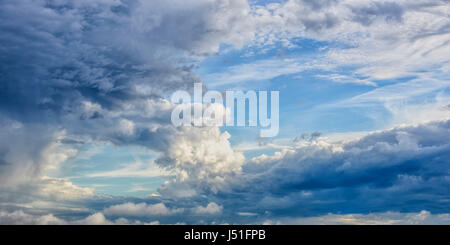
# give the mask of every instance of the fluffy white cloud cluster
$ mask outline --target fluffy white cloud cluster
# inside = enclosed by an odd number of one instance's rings
[[[226,209],[230,204],[234,207],[244,206],[239,200],[244,197],[247,203],[250,199],[254,206],[240,211],[258,213],[263,216],[266,211],[281,214],[288,209],[291,216],[297,212],[315,214],[324,212],[320,210],[348,212],[358,211],[365,213],[374,210],[397,210],[405,206],[414,209],[422,208],[439,213],[445,210],[445,204],[432,200],[447,200],[448,196],[446,189],[450,184],[448,176],[448,160],[450,145],[450,121],[446,120],[413,126],[405,126],[369,134],[357,140],[332,144],[321,138],[310,141],[299,141],[295,147],[281,150],[270,156],[264,155],[254,158],[243,166],[242,174],[232,181],[235,185],[232,192],[241,194],[230,203],[225,197],[222,203]]]
[[[67,225],[71,224],[76,225],[158,225],[159,221],[142,222],[138,220],[131,220],[124,218],[119,218],[114,220],[110,220],[105,217],[103,213],[95,213],[90,215],[83,219],[70,221],[57,218],[53,214],[43,215],[36,215],[24,213],[23,211],[19,210],[20,211],[8,212],[0,211],[0,224],[19,225]]]
[[[173,195],[183,197],[193,196],[197,194],[196,189],[203,189],[215,192],[222,189],[226,183],[226,179],[241,172],[241,167],[244,162],[245,158],[243,154],[234,150],[231,146],[229,140],[230,134],[226,131],[222,133],[218,127],[184,127],[177,132],[177,136],[164,153],[163,157],[159,158],[156,162],[161,166],[173,170],[176,175],[176,179],[172,182],[167,183],[161,187],[159,191],[167,195]]]
[[[319,225],[323,224],[332,225],[439,225],[448,225],[450,222],[450,217],[448,213],[442,214],[432,214],[425,210],[415,213],[408,213],[388,212],[382,213],[360,214],[348,214],[344,215],[332,214],[328,214],[323,216],[302,218],[288,218],[281,220],[273,221],[275,220],[268,220],[263,223],[266,224],[283,224],[300,225],[304,224],[313,225]]]
[[[184,211],[181,209],[176,209],[178,208],[173,209],[169,208],[163,203],[152,204],[140,203],[137,204],[129,202],[124,204],[114,205],[109,207],[104,210],[104,214],[114,216],[120,216],[143,217],[152,216],[169,215],[178,214]]]
[[[131,220],[124,218],[118,218],[114,220],[110,220],[105,217],[103,213],[95,213],[85,218],[85,219],[73,221],[68,224],[83,225],[159,225],[159,221],[142,222],[138,220]]]
[[[418,212],[403,213],[395,212],[390,212],[363,214],[347,214],[343,215],[330,213],[322,216],[317,216],[301,218],[293,218],[271,219],[260,222],[266,225],[297,225],[308,224],[321,225],[325,224],[340,225],[434,225],[438,224],[447,226],[450,222],[450,216],[448,213],[438,214],[433,214],[425,210]],[[15,211],[13,212],[0,212],[0,224],[31,225],[63,225],[67,224],[86,225],[112,225],[116,224],[121,225],[157,225],[161,223],[158,221],[143,222],[139,220],[132,220],[125,218],[118,218],[114,220],[107,219],[103,213],[96,213],[80,220],[68,221],[56,218],[52,215],[35,215],[27,214],[22,211]]]
[[[221,214],[224,207],[213,202],[211,202],[206,205],[206,206],[198,206],[193,209],[193,212],[196,214],[205,215],[203,214],[212,215]]]
[[[209,172],[217,176],[224,172],[235,172],[239,167],[224,165],[235,160],[238,165],[242,162],[242,155],[225,159],[225,155],[232,151],[227,142],[227,134],[220,135],[213,130],[207,134],[218,139],[216,144],[191,149],[198,152],[183,165],[177,152],[185,146],[180,145],[172,146],[175,135],[186,134],[183,144],[192,143],[189,139],[194,134],[174,129],[169,122],[172,105],[161,96],[165,92],[192,86],[192,82],[199,79],[192,73],[192,61],[203,55],[217,51],[223,41],[240,45],[246,33],[237,33],[236,29],[249,9],[248,3],[242,0],[222,1],[151,1],[22,1],[2,1],[0,11],[3,21],[0,25],[2,53],[0,60],[1,66],[1,138],[10,140],[0,142],[0,181],[3,188],[35,185],[40,187],[47,197],[59,195],[83,198],[92,194],[90,190],[76,187],[66,181],[42,179],[47,171],[58,170],[58,165],[78,153],[71,145],[92,141],[111,142],[118,145],[141,145],[162,153],[166,158],[186,167],[178,171],[174,165],[168,167],[181,175],[194,175],[189,164],[203,166],[203,159],[211,169],[198,174],[206,178]],[[205,155],[218,153],[210,159]],[[218,159],[218,164],[213,164],[214,159]]]
[[[66,224],[66,222],[62,220],[55,217],[51,214],[41,216],[39,215],[33,215],[27,214],[20,210],[19,211],[15,211],[10,213],[8,212],[1,211],[0,214],[0,224],[8,224],[31,225],[59,225]]]
[[[57,169],[59,165],[69,158],[77,155],[77,150],[66,144],[61,143],[65,136],[65,131],[56,131],[45,125],[29,125],[23,124],[17,121],[7,120],[1,120],[2,128],[0,131],[0,137],[8,140],[1,140],[0,145],[0,198],[1,202],[13,203],[17,201],[26,202],[34,199],[53,200],[72,200],[91,197],[95,194],[92,189],[79,187],[73,184],[68,179],[46,177],[45,173]]]
[[[245,71],[255,80],[262,80],[283,74],[288,74],[310,69],[320,69],[330,74],[321,76],[338,83],[357,83],[376,87],[379,80],[414,76],[430,80],[447,80],[449,70],[447,53],[449,53],[448,15],[449,7],[447,1],[436,0],[430,1],[381,1],[371,0],[355,1],[351,0],[339,1],[326,0],[324,1],[290,0],[282,3],[271,3],[264,6],[252,6],[242,27],[246,32],[251,33],[254,38],[247,41],[248,47],[260,47],[263,53],[272,46],[280,43],[287,49],[295,46],[292,38],[300,37],[323,41],[331,44],[315,56],[313,60],[267,60],[233,67],[224,73],[207,75],[217,84],[236,83],[251,79],[249,75],[243,75],[238,71]],[[340,74],[341,70],[352,68],[348,74]],[[249,53],[258,52],[258,48]]]

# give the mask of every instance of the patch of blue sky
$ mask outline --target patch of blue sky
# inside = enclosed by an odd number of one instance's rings
[[[94,188],[97,193],[110,195],[131,196],[137,196],[142,197],[150,195],[157,192],[157,188],[166,180],[162,176],[146,175],[145,171],[151,172],[151,168],[157,168],[153,161],[157,156],[157,154],[144,148],[135,146],[114,146],[110,144],[84,144],[78,148],[79,153],[77,157],[68,159],[52,177],[57,177],[68,178],[75,184],[84,187]]]
[[[155,153],[142,147],[130,146],[116,146],[109,144],[95,144],[87,143],[78,148],[79,153],[78,153],[77,157],[69,159],[65,163],[60,170],[60,175],[64,176],[69,173],[73,176],[90,174],[102,171],[110,171],[138,161],[143,162],[148,162],[157,157]]]
[[[224,89],[240,89],[244,90],[258,89],[275,90],[280,91],[280,132],[279,137],[292,137],[294,132],[313,132],[317,131],[328,132],[338,132],[356,130],[369,130],[374,128],[371,122],[371,118],[350,109],[323,111],[315,108],[321,105],[329,104],[371,91],[375,86],[362,82],[357,82],[368,78],[361,76],[353,76],[354,67],[341,67],[337,70],[324,70],[314,66],[305,68],[302,67],[302,62],[312,62],[316,57],[320,57],[332,45],[336,46],[340,44],[333,44],[306,39],[295,39],[296,48],[286,49],[280,46],[263,53],[248,56],[244,55],[248,50],[232,50],[205,60],[197,71],[202,77],[240,79],[242,83],[231,80],[218,87]],[[229,140],[235,144],[250,140],[257,140],[259,131],[246,128],[234,127],[225,127],[221,129],[230,132],[233,137]],[[336,81],[330,76],[338,73],[356,81]],[[251,79],[241,79],[238,72],[247,73],[254,73]],[[273,74],[262,75],[257,73],[266,72],[266,68],[273,69]],[[323,121],[323,116],[331,116],[330,120]],[[295,63],[299,67],[293,66],[287,70],[286,67]],[[205,79],[205,84],[209,85],[211,81]],[[220,76],[211,76],[211,74],[220,74]],[[265,61],[270,63],[263,65]],[[386,81],[383,85],[390,83]]]
[[[287,1],[288,0],[280,0],[282,1],[278,0],[251,0],[248,2],[252,5],[259,5],[264,6],[268,4],[275,3],[283,3]]]
[[[274,79],[274,83],[278,84],[275,88],[280,91],[280,128],[279,135],[275,138],[294,138],[304,133],[322,132],[322,134],[353,131],[363,131],[377,129],[379,122],[373,119],[374,114],[379,118],[385,118],[388,114],[381,105],[368,108],[321,108],[320,105],[330,105],[348,98],[373,90],[373,87],[359,84],[342,84],[333,82],[326,79],[317,77],[317,71],[303,72],[301,76],[289,75],[291,76],[281,76]],[[229,127],[224,127],[221,129],[230,132],[232,136],[230,142],[235,145],[243,142],[254,141],[258,141],[259,128]],[[255,156],[262,152],[258,151],[250,154]],[[269,153],[274,151],[265,149],[263,153]]]
[[[106,177],[80,177],[76,178],[71,178],[71,182],[78,186],[83,187],[93,188],[96,192],[105,195],[129,197],[141,197],[143,198],[151,196],[153,194],[157,194],[157,189],[164,183],[165,179],[157,177],[135,178],[137,177],[116,177],[112,178]]]
[[[379,80],[372,80],[355,72],[360,66],[335,66],[329,69],[318,66],[307,66],[314,62],[323,62],[324,55],[331,48],[349,48],[343,44],[323,42],[302,38],[290,40],[293,46],[289,48],[283,47],[280,42],[267,49],[261,50],[255,47],[248,47],[238,50],[228,45],[221,45],[221,52],[202,61],[195,72],[203,78],[203,82],[212,89],[223,90],[232,89],[251,90],[280,90],[280,130],[277,138],[265,140],[269,142],[279,139],[287,138],[292,139],[304,133],[320,132],[324,134],[345,132],[378,130],[391,116],[381,103],[340,107],[333,105],[385,86],[409,82],[418,76],[407,76],[393,79]],[[58,177],[78,176],[70,179],[76,184],[92,188],[101,193],[113,195],[144,197],[156,192],[158,187],[163,183],[164,177],[145,177],[109,176],[104,175],[100,177],[98,173],[119,170],[139,161],[150,162],[158,156],[144,149],[136,147],[116,147],[109,145],[95,146],[87,144],[83,149],[89,157],[68,160]],[[227,130],[232,136],[229,141],[234,146],[247,142],[259,143],[260,127],[221,127],[222,132]],[[252,157],[263,153],[270,154],[276,150],[272,148],[265,148],[245,151],[246,157]],[[417,102],[423,101],[424,97],[416,97]],[[432,99],[435,93],[430,93],[428,99]]]
[[[271,86],[270,80],[279,76],[289,74],[298,74],[311,65],[309,63],[324,54],[331,45],[339,45],[326,42],[322,42],[309,39],[303,39],[297,38],[291,40],[293,47],[289,48],[283,47],[281,43],[276,43],[271,47],[263,51],[257,47],[248,47],[238,50],[226,45],[222,45],[221,50],[217,55],[208,58],[201,62],[195,72],[203,78],[203,82],[209,87],[223,90],[240,88],[244,89],[252,89]]]
[[[333,105],[383,87],[398,84],[406,83],[419,77],[415,74],[391,79],[373,80],[357,72],[360,66],[336,65],[332,67],[314,66],[301,66],[322,59],[328,50],[338,48],[343,49],[352,47],[341,43],[335,43],[321,42],[309,39],[299,38],[289,41],[296,45],[292,48],[286,48],[278,44],[260,53],[256,48],[245,48],[241,50],[235,50],[227,46],[222,47],[225,51],[202,62],[196,72],[205,78],[204,83],[214,89],[232,90],[236,89],[247,90],[258,89],[276,90],[280,91],[280,129],[279,138],[292,137],[294,132],[304,132],[309,133],[318,131],[324,133],[329,133],[376,130],[384,127],[390,116],[383,103],[369,103],[365,105],[357,104],[341,107]],[[230,132],[233,136],[230,141],[235,144],[250,140],[258,140],[259,129],[252,130],[241,128],[225,127],[221,129]],[[384,94],[379,94],[381,102]],[[420,96],[419,101],[424,100]]]

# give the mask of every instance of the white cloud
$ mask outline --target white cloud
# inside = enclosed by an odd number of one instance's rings
[[[334,82],[339,83],[348,83],[359,84],[364,85],[377,87],[377,84],[367,79],[362,79],[351,76],[339,74],[329,74],[327,75],[317,75],[317,77],[322,78],[328,79]]]
[[[444,107],[449,104],[449,97],[444,91],[450,85],[450,81],[435,79],[424,79],[420,78],[405,82],[399,83],[378,88],[362,94],[330,104],[319,106],[315,109],[357,108],[365,109],[361,114],[370,116],[376,122],[382,125],[381,128],[389,128],[401,125],[410,125],[439,120],[445,120],[449,118],[448,112]],[[383,108],[388,115],[370,115],[377,112],[373,108]]]
[[[97,172],[86,175],[82,177],[106,177],[110,178],[123,177],[159,177],[170,176],[170,172],[167,171],[152,163],[146,163],[140,160],[138,160],[135,162],[125,164],[125,167],[118,169],[109,171]]]
[[[321,216],[298,218],[288,218],[277,220],[266,220],[264,224],[275,224],[300,225],[304,224],[313,225],[384,225],[436,225],[446,225],[450,224],[450,217],[448,213],[440,214],[431,214],[429,211],[423,210],[422,211],[415,213],[383,212],[385,213],[357,214],[346,214],[342,215],[338,214],[329,214]]]
[[[124,218],[118,218],[114,220],[107,219],[104,215],[104,214],[100,212],[90,215],[83,219],[70,222],[70,224],[81,225],[160,225],[159,221],[141,222],[143,221],[137,220],[131,220]]]
[[[101,213],[96,213],[89,216],[82,220],[76,222],[76,224],[91,225],[110,225],[115,224],[111,221],[107,220],[103,214]]]
[[[135,131],[135,125],[132,121],[124,119],[123,119],[119,121],[118,130],[119,128],[120,132],[124,134],[130,136],[128,135],[133,135]]]
[[[183,127],[177,132],[177,136],[161,158],[156,161],[159,165],[173,171],[176,175],[175,182],[169,182],[163,185],[159,190],[160,193],[167,195],[193,195],[196,193],[191,188],[195,188],[203,186],[202,188],[207,188],[214,192],[216,192],[223,188],[227,177],[240,173],[242,164],[244,163],[245,157],[241,152],[234,151],[229,141],[230,135],[228,132],[221,132],[218,127]],[[181,185],[185,185],[180,190]]]
[[[260,222],[263,224],[288,225],[378,225],[446,225],[450,224],[450,214],[446,213],[437,214],[433,214],[425,210],[418,212],[403,213],[399,212],[384,212],[364,214],[353,213],[351,214],[334,214],[330,213],[322,216],[302,217],[287,217],[275,219],[268,219]],[[8,212],[0,211],[0,224],[27,225],[64,225],[68,224],[83,225],[159,225],[160,221],[153,221],[145,222],[138,220],[131,220],[124,218],[118,218],[114,220],[107,219],[103,213],[95,213],[83,219],[71,221],[62,220],[57,218],[51,214],[43,215],[34,215],[25,213],[21,211]],[[242,216],[252,217],[257,214],[242,212],[238,214]]]
[[[167,215],[171,215],[183,212],[183,209],[177,208],[173,209],[166,207],[164,203],[151,204],[143,203],[139,203],[137,204],[129,202],[124,204],[114,205],[109,207],[104,210],[104,214],[108,215],[117,216],[128,216],[139,217]]]
[[[277,217],[280,213],[292,216],[306,214],[317,215],[326,210],[330,212],[356,212],[366,213],[373,209],[382,210],[398,210],[406,205],[410,208],[430,208],[430,212],[438,214],[446,211],[441,202],[445,203],[448,198],[446,190],[449,184],[446,168],[450,143],[449,120],[398,127],[388,130],[372,132],[364,136],[359,135],[357,139],[331,142],[324,136],[311,141],[301,141],[290,147],[276,152],[272,155],[263,155],[253,158],[244,165],[242,173],[228,180],[231,192],[222,191],[220,195],[214,195],[215,201],[237,212],[258,213],[262,210],[268,210],[267,216]],[[201,192],[207,195],[213,195],[207,192]],[[251,208],[246,204],[252,203]],[[391,204],[395,199],[395,205]]]
[[[22,202],[31,202],[35,199],[39,199],[45,201],[53,201],[85,199],[94,196],[93,189],[80,187],[75,185],[67,179],[47,177],[46,174],[50,172],[57,172],[60,166],[68,159],[77,155],[78,151],[70,145],[62,143],[66,136],[65,131],[55,131],[50,127],[42,125],[25,125],[18,123],[14,123],[8,120],[1,120],[2,128],[0,131],[1,138],[9,140],[0,142],[0,177],[0,200],[3,202],[7,201],[12,203],[19,200]]]
[[[195,214],[204,215],[216,215],[222,213],[223,207],[213,202],[211,202],[206,205],[207,206],[198,206],[193,209],[193,211]]]
[[[33,215],[27,214],[20,210],[9,213],[9,212],[0,211],[0,224],[9,224],[32,225],[60,225],[67,224],[67,222],[63,220],[57,218],[51,214],[39,216],[40,215]]]
[[[44,215],[30,214],[24,212],[20,210],[11,212],[0,211],[0,224],[3,225],[66,225],[70,224],[77,225],[159,225],[159,221],[144,222],[137,220],[129,220],[125,218],[119,218],[115,220],[110,220],[105,217],[103,213],[98,212],[88,216],[83,219],[70,221],[57,218],[51,214]]]
[[[44,177],[40,179],[40,181],[34,184],[38,194],[43,197],[50,198],[54,200],[74,200],[88,198],[94,196],[95,193],[93,189],[84,187],[80,187],[75,185],[71,182],[66,179],[60,178],[54,178]]]
[[[270,59],[268,60],[262,60],[251,63],[228,67],[225,72],[219,73],[213,73],[202,76],[209,86],[214,87],[238,83],[251,82],[258,82],[272,79],[278,76],[299,73],[313,66],[311,65],[303,64],[299,61],[288,59]]]

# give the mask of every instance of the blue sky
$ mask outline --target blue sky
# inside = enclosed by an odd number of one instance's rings
[[[152,1],[129,0],[113,1],[55,1],[5,0],[0,5],[0,64],[0,224],[245,224],[448,224],[450,211],[450,157],[449,4],[446,0],[420,1],[314,1],[306,0],[268,1],[226,0]],[[174,127],[169,118],[175,105],[169,98],[177,90],[191,91],[195,82],[202,82],[207,90],[280,91],[280,129],[277,137],[260,139],[258,127]]]

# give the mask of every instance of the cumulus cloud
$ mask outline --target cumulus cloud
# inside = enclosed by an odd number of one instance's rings
[[[206,206],[198,206],[193,209],[193,212],[196,214],[200,214],[200,215],[204,214],[209,215],[214,215],[222,213],[223,207],[213,202],[209,202]]]
[[[416,213],[408,213],[388,212],[382,213],[360,214],[349,214],[345,215],[329,214],[323,216],[302,218],[288,218],[281,220],[273,221],[275,220],[266,220],[263,224],[288,224],[295,225],[308,224],[321,225],[325,224],[330,225],[427,225],[436,224],[444,225],[450,223],[450,218],[448,213],[440,214],[432,214],[425,210],[421,211]]]
[[[230,134],[226,131],[222,133],[218,127],[184,127],[178,133],[176,138],[169,147],[163,156],[156,161],[159,165],[174,171],[176,175],[175,180],[167,183],[160,188],[158,192],[171,196],[188,197],[197,194],[197,190],[202,188],[206,191],[210,191],[216,193],[223,188],[227,178],[239,174],[245,159],[244,155],[240,152],[234,150],[229,142]]]
[[[124,218],[119,218],[114,220],[110,220],[105,217],[103,213],[95,213],[86,217],[86,218],[78,220],[72,220],[70,221],[57,218],[53,214],[41,215],[37,215],[29,214],[19,210],[20,211],[8,212],[0,211],[0,224],[19,225],[66,225],[70,224],[75,225],[158,225],[159,221],[142,222],[138,220],[131,220]]]
[[[183,212],[183,209],[176,209],[178,208],[173,209],[169,208],[163,203],[150,204],[144,203],[139,203],[137,204],[129,202],[124,204],[114,205],[105,209],[104,212],[106,215],[119,216],[130,216],[139,217],[152,216],[167,215],[171,215]]]
[[[70,145],[65,144],[61,142],[66,136],[65,131],[56,131],[45,125],[28,125],[17,121],[7,120],[0,120],[2,127],[0,134],[3,139],[9,139],[0,141],[0,195],[1,202],[7,202],[12,203],[17,201],[24,202],[32,201],[36,198],[40,198],[47,201],[66,200],[72,200],[92,197],[94,193],[93,189],[79,187],[70,182],[68,179],[47,177],[44,173],[58,169],[59,165],[68,159],[77,155],[77,150]]]
[[[164,188],[182,193],[191,191],[190,199],[185,199],[195,213],[218,208],[211,201],[221,207],[223,222],[251,223],[264,219],[278,219],[292,217],[319,217],[329,213],[340,214],[398,212],[400,216],[408,212],[418,212],[425,209],[436,215],[446,213],[447,207],[449,181],[448,172],[448,155],[450,144],[450,121],[446,120],[414,125],[397,127],[389,130],[373,132],[357,139],[338,142],[328,142],[326,137],[317,136],[314,140],[306,140],[296,141],[294,146],[282,148],[272,155],[261,155],[248,160],[242,164],[239,174],[226,176],[221,183],[221,187],[214,192],[210,188],[200,184],[205,182],[199,177],[184,182],[176,181],[161,188],[161,193],[166,195]],[[331,216],[326,222],[333,223],[335,216]],[[185,220],[195,223],[189,216],[184,216]],[[204,206],[204,200],[209,200],[210,205]],[[315,219],[304,219],[305,222],[312,221]],[[187,198],[181,194],[177,197]],[[349,217],[336,216],[344,219]]]
[[[450,121],[441,121],[416,126],[400,127],[370,134],[358,140],[344,143],[329,143],[320,139],[313,141],[302,141],[292,149],[285,149],[270,156],[262,155],[254,158],[244,166],[241,181],[236,181],[232,193],[243,193],[237,197],[228,205],[241,206],[239,199],[245,197],[246,201],[251,200],[255,207],[242,210],[264,213],[266,209],[281,216],[284,212],[291,214],[298,212],[311,215],[323,212],[362,212],[396,210],[401,210],[406,207],[410,210],[426,208],[432,212],[445,212],[446,203],[438,200],[448,200],[448,171],[447,167],[450,142],[449,133]],[[227,207],[228,202],[225,198],[223,206]]]
[[[131,220],[124,218],[118,218],[114,220],[107,219],[104,215],[104,214],[100,212],[90,215],[83,219],[69,222],[69,224],[82,225],[159,225],[159,221],[141,222],[143,221],[135,220]]]
[[[445,222],[448,196],[448,155],[450,144],[450,120],[407,126],[403,126],[383,131],[373,132],[357,139],[340,142],[328,142],[326,137],[317,136],[314,140],[297,140],[294,146],[282,148],[272,155],[260,155],[241,164],[239,174],[226,174],[217,191],[212,191],[202,178],[188,178],[181,181],[177,179],[160,188],[163,196],[175,193],[179,194],[175,200],[184,200],[183,205],[176,201],[167,201],[176,207],[191,210],[192,214],[218,217],[211,214],[221,214],[219,220],[230,223],[252,223],[267,220],[283,223],[358,223],[362,224],[387,223],[397,224]],[[136,216],[145,214],[152,205],[129,203],[125,205],[118,205],[119,214]],[[199,223],[198,219],[180,214],[184,222]],[[103,213],[111,215],[108,208]],[[428,214],[430,218],[420,219]]]
[[[334,214],[330,213],[325,215],[319,216],[295,218],[291,217],[278,219],[268,219],[260,222],[266,225],[300,225],[304,224],[323,225],[409,225],[448,225],[450,222],[450,217],[448,213],[437,214],[433,214],[423,209],[422,211],[405,213],[395,212],[386,212],[363,214]],[[103,213],[95,213],[83,219],[69,221],[57,218],[51,214],[43,215],[34,215],[25,213],[22,211],[6,212],[0,211],[0,224],[29,225],[65,225],[69,224],[82,225],[159,225],[160,221],[153,221],[145,222],[138,220],[132,220],[125,218],[118,218],[113,220],[107,219]]]
[[[0,113],[6,127],[2,127],[2,137],[16,139],[0,150],[1,181],[12,185],[21,180],[27,181],[31,175],[39,179],[47,166],[55,167],[77,153],[69,150],[52,155],[47,148],[58,142],[63,144],[73,140],[80,142],[91,141],[105,141],[120,145],[140,145],[161,152],[167,161],[179,161],[176,151],[181,149],[181,144],[171,145],[175,141],[175,135],[186,134],[186,140],[195,134],[176,129],[169,123],[171,104],[163,98],[163,93],[181,88],[187,88],[200,78],[192,73],[194,61],[205,54],[216,52],[223,41],[238,45],[247,37],[236,32],[237,24],[248,14],[249,6],[244,0],[222,1],[183,1],[177,4],[160,1],[150,3],[146,1],[83,1],[74,3],[70,1],[1,1],[0,16],[7,21],[0,23],[2,54],[0,59],[1,67]],[[237,170],[243,156],[236,155],[237,162],[230,167],[224,165],[233,162],[234,158],[226,159],[224,155],[232,151],[226,144],[227,134],[220,135],[206,130],[206,134],[219,139],[219,144],[225,144],[224,150],[214,144],[199,149],[199,153],[186,160],[185,168],[178,172],[182,175],[193,174],[188,164],[213,166],[212,161],[219,159],[210,172],[218,176],[223,169]],[[208,160],[205,154],[219,154]],[[27,140],[30,150],[23,145]],[[182,144],[193,143],[187,140]],[[198,173],[203,176],[208,173]]]
[[[171,104],[161,96],[165,92],[192,86],[193,82],[200,79],[192,73],[194,61],[205,54],[217,52],[221,41],[227,41],[239,44],[244,36],[235,32],[238,23],[249,7],[246,1],[239,0],[227,1],[181,1],[177,4],[160,1],[151,3],[146,1],[22,1],[1,1],[0,6],[0,17],[5,20],[0,25],[1,58],[0,109],[2,128],[0,134],[3,139],[10,138],[9,142],[2,141],[0,147],[0,171],[2,187],[24,185],[30,182],[42,181],[43,191],[54,195],[83,190],[65,182],[56,189],[57,184],[49,187],[48,183],[62,180],[41,179],[48,169],[57,169],[58,165],[78,153],[67,143],[73,141],[80,142],[105,141],[120,145],[141,145],[164,153],[172,142],[177,130],[169,124]]]
[[[41,216],[37,215],[33,215],[27,214],[20,210],[19,211],[15,211],[10,213],[2,211],[0,211],[0,224],[9,224],[32,225],[59,225],[66,224],[68,223],[63,220],[59,219],[55,217],[51,214]]]
[[[48,127],[44,125],[27,126],[17,121],[9,120],[1,120],[2,128],[0,132],[2,139],[9,139],[0,141],[0,167],[1,183],[3,187],[10,185],[23,183],[28,179],[37,176],[43,169],[46,165],[50,164],[49,160],[58,161],[64,160],[73,155],[73,151],[65,151],[58,148],[58,144],[54,142],[59,135]],[[36,130],[42,133],[39,135],[35,134]]]
[[[85,188],[77,186],[72,183],[66,179],[59,178],[55,178],[43,177],[36,184],[36,190],[41,196],[48,197],[52,199],[61,200],[68,200],[81,199],[91,197],[94,195],[94,190],[90,188]]]

